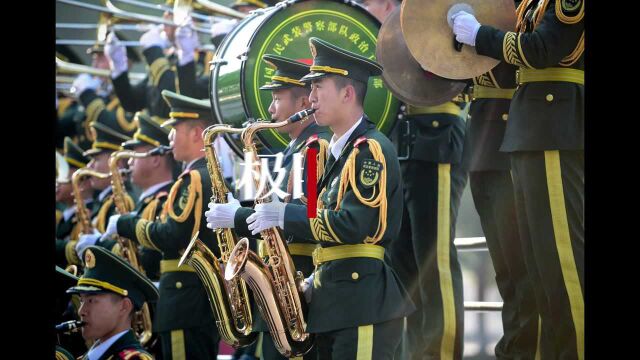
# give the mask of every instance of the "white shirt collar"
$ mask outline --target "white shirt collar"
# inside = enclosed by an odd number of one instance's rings
[[[105,341],[100,343],[96,346],[92,347],[87,354],[87,358],[90,360],[98,360],[109,348],[112,344],[129,331],[129,328],[111,337]]]
[[[162,182],[154,185],[150,187],[143,192],[142,193],[139,198],[139,201],[141,201],[148,196],[152,195],[153,194],[166,185],[171,183],[173,181],[169,180],[168,181]]]
[[[329,145],[329,150],[336,160],[337,160],[341,153],[349,138],[354,131],[361,122],[363,118],[362,115],[359,120],[346,132],[338,139],[336,139],[336,135],[334,134],[331,139]]]
[[[110,193],[112,189],[112,187],[110,184],[108,187],[101,191],[99,195],[98,196],[98,201],[102,202]]]
[[[76,212],[77,208],[76,205],[74,205],[68,208],[63,211],[63,217],[64,221],[68,221]],[[91,198],[89,198],[84,200],[85,205],[90,203],[94,200]]]
[[[203,158],[201,157],[196,159],[195,159],[188,163],[186,167],[185,167],[183,171],[190,170],[194,163]]]

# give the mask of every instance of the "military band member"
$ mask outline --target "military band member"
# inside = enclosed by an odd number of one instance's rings
[[[154,322],[155,330],[160,334],[164,359],[215,359],[218,351],[219,336],[205,290],[194,269],[188,265],[178,266],[179,259],[195,234],[219,257],[219,252],[213,232],[206,228],[206,220],[204,216],[204,207],[212,195],[212,186],[204,157],[202,133],[204,129],[213,123],[209,101],[193,99],[164,90],[163,96],[171,108],[170,118],[163,126],[173,126],[169,136],[175,160],[186,163],[185,170],[171,188],[160,218],[154,221],[143,218],[140,214],[129,214],[112,217],[109,221],[117,225],[108,227],[114,229],[117,233],[142,245],[162,252],[160,283],[160,296],[157,306],[157,315]]]
[[[141,218],[154,222],[160,215],[164,204],[167,200],[170,189],[174,181],[173,174],[175,164],[172,153],[163,155],[158,155],[141,158],[129,158],[128,163],[131,173],[131,182],[142,190],[133,212],[139,214]],[[133,139],[122,144],[123,149],[141,153],[150,151],[160,146],[169,146],[168,134],[170,132],[153,121],[143,112],[139,112],[135,114],[139,130],[133,135]],[[147,277],[154,282],[158,282],[160,278],[160,262],[162,255],[160,251],[141,245],[139,261]]]
[[[328,148],[329,152],[322,179],[318,184],[318,210],[315,218],[307,218],[307,206],[277,201],[256,205],[256,212],[246,219],[253,234],[277,225],[287,233],[319,243],[321,248],[314,250],[313,258],[316,269],[307,292],[311,290],[307,331],[316,334],[319,359],[392,359],[401,337],[404,317],[414,310],[408,294],[389,265],[385,254],[389,244],[398,237],[401,212],[391,210],[402,208],[402,185],[398,160],[393,146],[385,136],[376,130],[363,111],[363,104],[369,77],[380,75],[383,69],[377,63],[334,46],[313,36],[309,40],[313,61],[311,72],[299,80],[313,83],[309,99],[316,110],[315,119],[319,125],[329,126],[334,133]]]
[[[163,90],[175,90],[175,74],[164,54],[163,49],[170,45],[166,37],[162,35],[162,26],[155,26],[141,36],[140,41],[145,59],[149,67],[149,77],[133,87],[129,81],[127,56],[125,46],[121,44],[115,33],[111,32],[107,37],[104,53],[109,60],[111,72],[111,77],[115,92],[125,110],[133,113],[146,109],[153,120],[161,124],[169,115],[169,108],[161,96]]]
[[[266,54],[261,59],[275,69],[271,82],[261,87],[261,91],[271,91],[272,101],[268,110],[274,122],[284,121],[294,114],[311,107],[309,100],[310,84],[298,80],[309,72],[309,65],[276,55]],[[307,171],[304,165],[303,178],[305,182],[303,186],[304,198],[293,199],[293,180],[292,171],[294,154],[299,153],[304,156],[310,146],[318,150],[318,170],[312,181],[316,183],[322,172],[330,135],[326,127],[319,127],[311,117],[277,129],[281,133],[286,134],[292,139],[283,152],[282,166],[286,174],[281,185],[281,190],[289,194],[285,201],[294,204],[306,205],[306,187]],[[255,211],[251,208],[241,207],[239,202],[229,193],[230,201],[225,204],[209,203],[209,211],[205,212],[209,228],[234,228],[238,236],[254,237],[247,227],[246,219]],[[296,270],[302,272],[306,278],[312,274],[314,267],[311,256],[316,245],[312,240],[301,239],[294,236],[288,236],[288,245]],[[261,318],[258,308],[254,307],[253,312],[256,320],[253,329],[262,333],[261,350],[257,355],[263,360],[284,358],[275,348],[266,323]],[[258,246],[260,258],[267,256],[266,251],[262,246]],[[304,358],[315,358],[315,352],[313,348]]]
[[[59,324],[68,321],[80,319],[77,311],[80,305],[78,296],[67,294],[66,290],[77,283],[79,278],[56,265],[55,290],[55,324]],[[61,355],[63,359],[77,359],[70,354],[80,355],[86,352],[91,343],[89,340],[86,344],[79,332],[57,334],[56,357],[57,360]]]
[[[473,79],[473,101],[470,108],[468,123],[468,132],[471,156],[470,171],[470,187],[476,209],[478,213],[496,275],[496,283],[503,302],[502,315],[503,330],[504,334],[496,346],[495,353],[498,359],[517,359],[535,358],[538,340],[538,317],[532,285],[528,277],[524,259],[523,246],[519,236],[509,158],[508,154],[499,151],[506,127],[511,99],[516,88],[515,77],[516,66],[502,62],[487,73]]]
[[[145,302],[154,302],[158,297],[158,290],[147,278],[122,259],[104,248],[96,246],[89,246],[83,254],[85,269],[83,276],[78,280],[77,285],[66,291],[71,294],[80,294],[80,307],[78,311],[80,318],[85,324],[81,329],[82,335],[85,339],[95,341],[92,347],[82,358],[90,360],[123,359],[133,359],[148,360],[153,358],[141,345],[131,327],[132,320],[134,313],[142,307]]]
[[[418,107],[404,104],[403,121],[407,122],[411,135],[408,146],[408,158],[400,161],[404,188],[405,207],[399,239],[392,243],[390,251],[392,265],[409,291],[418,310],[407,318],[407,332],[404,356],[411,359],[462,359],[464,320],[462,273],[454,244],[457,216],[462,194],[467,181],[467,165],[463,155],[466,128],[463,110],[467,104],[462,94],[455,99],[435,106]],[[401,2],[394,0],[364,0],[361,4],[382,23]]]
[[[505,134],[500,151],[509,153],[514,187],[516,210],[527,270],[533,285],[537,305],[541,318],[541,332],[554,341],[541,345],[542,358],[567,359],[584,359],[584,217],[584,18],[584,0],[535,0],[522,2],[518,8],[516,31],[504,31],[478,23],[473,15],[463,12],[453,14],[453,32],[460,43],[475,47],[477,54],[491,57],[519,67],[516,79],[518,86],[511,102]]]
[[[95,121],[90,124],[93,133],[94,141],[91,148],[83,153],[83,155],[91,158],[87,168],[100,173],[110,173],[109,163],[109,159],[112,153],[121,149],[121,143],[132,138],[123,134],[125,131],[114,117],[108,116],[100,116]],[[97,202],[98,209],[95,217],[92,222],[94,227],[94,233],[81,235],[76,246],[76,252],[79,258],[82,259],[82,252],[87,246],[97,244],[111,250],[117,241],[114,239],[109,239],[101,240],[102,235],[105,231],[110,216],[116,213],[116,207],[114,202],[110,176],[104,180],[90,175],[89,180],[94,190],[99,191]],[[124,197],[131,207],[134,207],[135,202],[129,194]],[[117,166],[122,169],[125,164],[123,162]],[[129,186],[128,180],[124,186]],[[131,192],[128,188],[126,192]]]
[[[83,155],[83,149],[76,145],[68,136],[64,140],[64,160],[68,163],[69,170],[67,174],[61,174],[56,180],[56,201],[65,204],[66,207],[56,228],[56,264],[62,267],[69,265],[80,265],[81,263],[75,252],[75,245],[77,244],[81,229],[77,219],[77,212],[71,179],[76,170],[83,168],[89,163],[90,159]],[[84,200],[84,205],[91,215],[95,214],[93,194],[93,189],[90,184],[89,179],[84,179],[80,185],[81,198]]]

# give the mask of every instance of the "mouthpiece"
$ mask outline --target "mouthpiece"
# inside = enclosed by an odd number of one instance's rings
[[[291,116],[288,120],[288,122],[293,123],[297,122],[308,116],[312,114],[317,110],[313,108],[309,108],[298,112]]]
[[[72,320],[70,321],[64,322],[55,326],[55,330],[58,332],[71,332],[75,331],[86,324],[85,322],[76,320]]]

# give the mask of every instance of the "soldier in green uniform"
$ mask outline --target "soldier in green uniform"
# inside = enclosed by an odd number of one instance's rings
[[[142,190],[133,212],[140,215],[143,219],[154,221],[159,217],[164,204],[167,199],[170,189],[174,181],[173,174],[175,162],[170,152],[163,155],[156,155],[143,158],[130,158],[128,162],[131,182]],[[149,116],[143,112],[137,112],[136,118],[138,130],[133,136],[132,140],[122,143],[122,147],[126,150],[130,150],[139,153],[144,153],[162,146],[169,147],[168,137],[169,131],[151,120]],[[147,277],[154,282],[158,282],[160,278],[160,261],[163,255],[156,249],[140,246],[140,263]],[[107,229],[107,233],[115,231],[115,217],[111,217]]]
[[[132,318],[135,311],[139,310],[145,302],[154,302],[158,297],[158,290],[147,278],[122,259],[104,248],[90,245],[83,254],[85,269],[83,276],[79,279],[76,286],[70,288],[67,292],[71,294],[80,294],[80,307],[78,311],[81,320],[85,323],[81,330],[82,336],[86,339],[95,341],[92,347],[81,359],[133,359],[148,360],[153,358],[141,345],[131,327]]]
[[[143,51],[143,55],[149,67],[149,77],[133,87],[130,82],[128,72],[128,60],[125,46],[119,43],[117,35],[112,32],[107,36],[104,52],[109,62],[114,90],[125,110],[133,113],[146,109],[152,120],[160,124],[169,117],[169,108],[161,96],[163,90],[175,90],[175,74],[162,50],[169,45],[168,40],[161,35],[162,31],[160,26],[156,26],[142,35],[140,41]]]
[[[114,118],[110,116],[100,116],[93,122],[90,125],[95,140],[92,144],[92,148],[84,152],[83,155],[90,157],[89,168],[100,173],[109,173],[109,158],[112,153],[121,149],[121,142],[132,139],[128,136],[124,135],[125,130],[121,128],[119,122]],[[106,228],[110,216],[116,212],[116,207],[114,202],[110,178],[102,179],[92,176],[88,178],[94,190],[99,191],[97,202],[97,213],[93,221],[94,233],[81,235],[76,246],[76,252],[79,258],[82,258],[82,252],[87,246],[97,244],[111,250],[117,241],[113,239],[108,239],[104,241],[99,241]],[[132,208],[135,203],[129,194],[126,194],[125,198]],[[124,162],[118,166],[120,168],[124,167]],[[129,186],[128,180],[124,186]],[[128,188],[126,192],[131,192]]]
[[[453,31],[458,41],[473,47],[478,54],[491,57],[519,67],[516,79],[518,86],[511,102],[505,134],[500,151],[509,153],[512,173],[520,237],[524,245],[524,259],[534,290],[537,308],[541,318],[541,332],[553,340],[549,345],[541,344],[542,357],[560,359],[584,359],[584,217],[584,10],[584,0],[534,0],[521,3],[517,10],[518,19],[515,32],[502,30],[480,24],[473,15],[463,12],[453,13]]]
[[[299,80],[312,83],[312,90],[309,98],[316,111],[314,115],[317,124],[330,127],[334,134],[328,148],[329,152],[322,178],[318,184],[318,206],[316,217],[308,218],[306,206],[278,201],[256,205],[254,214],[248,217],[249,229],[254,235],[267,228],[278,226],[287,233],[299,238],[312,240],[321,245],[312,253],[316,269],[305,290],[305,297],[310,300],[306,331],[316,334],[316,343],[319,359],[392,359],[401,338],[404,317],[413,311],[414,307],[396,274],[389,265],[386,250],[398,236],[401,212],[391,210],[403,207],[401,175],[396,153],[390,141],[375,128],[364,113],[363,106],[367,82],[370,76],[381,75],[382,68],[377,63],[339,48],[313,36],[309,41],[313,62],[311,72]]]
[[[264,85],[259,89],[271,92],[272,100],[268,110],[274,122],[284,121],[297,112],[310,108],[311,104],[308,99],[310,91],[309,83],[298,81],[310,71],[308,65],[277,55],[266,54],[261,58],[275,70],[270,83]],[[309,147],[314,147],[318,152],[318,167],[312,183],[317,183],[322,173],[330,134],[327,128],[319,126],[310,118],[276,129],[281,133],[286,133],[292,139],[283,152],[282,167],[285,173],[280,189],[288,194],[285,201],[294,204],[306,205],[307,199],[306,186],[307,172],[306,165],[301,175],[305,182],[303,187],[304,195],[300,198],[293,199],[293,179],[292,172],[294,154],[300,154],[304,159]],[[234,228],[238,236],[254,238],[247,227],[246,219],[255,212],[252,208],[241,207],[239,202],[230,195],[230,200],[227,204],[209,203],[209,210],[205,213],[209,229],[224,228]],[[311,240],[303,239],[290,235],[287,239],[289,251],[292,256],[296,270],[302,272],[306,278],[311,275],[314,267],[311,255],[317,245]],[[258,308],[254,306],[253,313],[256,320],[253,329],[260,332],[262,346],[255,355],[265,360],[274,359],[285,359],[274,346],[268,327],[260,315]],[[261,258],[267,256],[261,240],[259,240],[258,251]],[[313,348],[304,358],[315,358],[315,353]]]
[[[160,293],[154,325],[155,329],[159,334],[165,359],[212,359],[217,356],[219,337],[205,289],[193,268],[188,265],[178,266],[179,260],[194,235],[198,234],[199,238],[219,257],[219,252],[213,232],[206,228],[204,209],[206,202],[212,195],[212,187],[204,156],[203,147],[202,131],[213,123],[209,101],[193,99],[164,90],[163,96],[171,108],[170,118],[163,126],[173,126],[169,136],[175,160],[186,163],[184,171],[171,188],[165,205],[159,219],[153,220],[145,219],[139,214],[126,214],[115,218],[117,234],[126,237],[143,246],[161,251],[164,257],[160,264]]]
[[[471,192],[481,223],[496,275],[496,283],[503,302],[502,315],[503,330],[504,334],[496,346],[495,352],[497,359],[528,358],[535,358],[538,339],[538,317],[532,285],[528,277],[524,259],[523,248],[518,231],[513,186],[510,171],[510,163],[508,155],[499,151],[508,119],[510,100],[515,90],[515,66],[502,62],[487,73],[473,79],[473,100],[471,104],[467,132],[469,139],[471,158],[469,179]]]
[[[457,216],[462,194],[467,182],[468,164],[463,154],[466,140],[464,109],[468,100],[463,93],[451,100],[435,106],[416,107],[409,104],[402,105],[402,120],[407,125],[410,135],[405,144],[399,143],[400,151],[408,151],[400,161],[404,188],[405,207],[399,238],[391,244],[390,254],[392,266],[410,292],[418,310],[407,318],[407,334],[403,348],[406,357],[412,359],[462,359],[464,328],[464,316],[462,272],[454,244]],[[362,5],[382,23],[401,2],[394,0],[363,0]]]
[[[78,277],[66,271],[58,266],[56,266],[55,291],[55,323],[58,324],[68,321],[79,320],[79,316],[77,311],[79,307],[79,296],[67,294],[66,290],[77,283]],[[57,334],[56,356],[63,356],[62,359],[77,359],[70,354],[80,355],[86,352],[91,343],[86,343],[78,331],[69,333]]]
[[[71,181],[71,177],[76,170],[83,168],[89,163],[90,159],[83,155],[83,149],[76,145],[68,136],[64,140],[64,160],[68,164],[69,170],[63,177],[59,176],[56,180],[56,201],[65,204],[66,206],[56,227],[56,265],[63,267],[70,265],[80,265],[80,259],[76,257],[75,249],[80,233],[80,225],[77,220],[76,214],[77,210],[75,203]],[[81,196],[84,201],[84,205],[92,215],[95,214],[94,208],[93,189],[90,185],[89,179],[86,179],[80,184]]]

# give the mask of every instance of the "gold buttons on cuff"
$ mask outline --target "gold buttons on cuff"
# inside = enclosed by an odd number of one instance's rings
[[[546,97],[546,100],[549,102],[553,101],[554,97],[552,94],[548,94]]]
[[[182,283],[179,281],[175,283],[177,284],[175,285],[177,289],[180,289],[182,287]]]
[[[352,275],[351,274],[353,280],[357,280],[359,278],[359,274],[357,272],[353,272]]]
[[[434,127],[438,127],[439,126],[439,122],[436,120],[435,119],[432,123],[433,128]]]
[[[502,116],[502,120],[507,121],[508,117],[508,114],[503,114]]]

